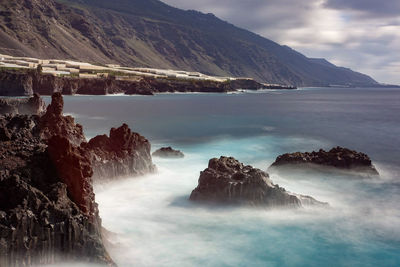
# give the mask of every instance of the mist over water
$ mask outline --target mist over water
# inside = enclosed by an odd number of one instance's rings
[[[388,89],[315,89],[293,91],[270,91],[258,93],[230,94],[191,94],[144,96],[91,96],[65,97],[65,113],[72,113],[83,126],[87,137],[108,132],[110,128],[125,122],[134,130],[147,137],[153,145],[152,150],[170,145],[185,152],[185,159],[153,159],[158,168],[158,174],[118,180],[110,183],[94,185],[104,227],[112,232],[110,254],[119,266],[351,266],[398,266],[400,262],[400,174],[399,170],[400,120],[400,91]],[[211,207],[188,202],[189,195],[196,186],[200,171],[206,168],[210,157],[232,156],[245,163],[266,170],[278,155],[287,152],[316,150],[320,148],[328,149],[337,144],[367,153],[372,159],[381,175],[379,179],[361,180],[350,177],[300,172],[270,174],[272,181],[292,192],[310,195],[321,201],[329,202],[330,208],[277,209],[220,207]]]

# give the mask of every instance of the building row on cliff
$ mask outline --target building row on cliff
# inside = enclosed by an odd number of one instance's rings
[[[146,77],[172,79],[183,80],[190,80],[222,82],[230,81],[237,79],[232,77],[221,77],[211,76],[198,72],[192,72],[179,70],[163,69],[134,67],[124,67],[117,64],[96,65],[88,63],[68,60],[41,59],[26,57],[16,57],[0,54],[0,68],[10,68],[31,69],[35,69],[41,66],[42,72],[47,74],[51,74],[57,76],[76,76],[84,78],[100,78],[107,77],[111,74],[117,78],[125,79],[127,77]]]

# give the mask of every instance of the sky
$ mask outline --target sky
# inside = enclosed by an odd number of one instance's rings
[[[259,34],[280,44],[289,46],[309,57],[325,58],[337,65],[347,67],[369,75],[381,83],[400,84],[400,0],[263,0],[162,0],[167,4],[184,9],[191,9],[214,14],[218,17],[240,27]]]

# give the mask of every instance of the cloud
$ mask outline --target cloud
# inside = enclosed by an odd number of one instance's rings
[[[400,13],[400,1],[396,0],[386,0],[382,1],[372,0],[327,0],[324,5],[325,7],[337,9],[342,10],[349,10],[359,12],[369,16],[377,17],[398,17]]]
[[[178,8],[199,10],[205,13],[213,13],[217,16],[238,26],[252,31],[281,44],[287,45],[310,57],[321,57],[326,58],[336,64],[354,69],[369,75],[381,82],[400,84],[400,0],[394,0],[377,1],[373,0],[311,0],[307,1],[289,0],[250,0],[246,1],[234,0],[205,0],[201,1],[189,0],[164,0],[169,4]]]

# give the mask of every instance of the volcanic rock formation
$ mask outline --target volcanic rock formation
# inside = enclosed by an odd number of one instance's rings
[[[99,136],[86,143],[81,126],[75,123],[73,117],[63,116],[63,100],[60,92],[52,95],[52,102],[43,116],[10,114],[0,116],[0,266],[27,266],[77,260],[110,265],[114,264],[104,248],[101,232],[101,224],[92,184],[93,173],[110,177],[132,174],[141,174],[155,170],[151,160],[149,142],[143,137],[131,131],[126,124],[117,129],[112,129],[109,136]]]
[[[235,159],[231,157],[220,157],[220,159],[214,158],[209,161],[208,168],[201,172],[198,185],[191,193],[190,200],[211,202],[223,204],[242,204],[246,205],[274,207],[280,206],[299,207],[303,205],[324,205],[325,203],[320,202],[308,196],[296,195],[288,192],[284,189],[272,183],[268,174],[251,166],[246,166]]]
[[[94,172],[94,179],[108,179],[116,177],[132,175],[132,176],[141,175],[155,171],[155,166],[153,165],[150,153],[151,146],[148,140],[139,134],[131,131],[128,126],[128,125],[124,124],[118,128],[111,128],[109,136],[105,135],[100,135],[93,138],[87,143],[83,143],[82,147],[90,157]]]
[[[152,162],[150,151],[151,145],[147,139],[139,134],[131,131],[128,125],[124,124],[117,129],[113,128],[110,131],[110,136],[104,135],[100,135],[93,138],[87,143],[80,124],[76,124],[71,116],[63,116],[63,99],[61,93],[54,93],[52,96],[52,103],[48,106],[47,111],[40,119],[40,128],[41,134],[44,139],[48,139],[54,135],[58,135],[67,139],[73,145],[78,146],[90,161],[94,172],[93,179],[111,179],[117,177],[131,175],[140,175],[153,172],[156,169]]]
[[[40,119],[40,125],[41,137],[44,139],[50,139],[52,136],[57,135],[67,138],[71,143],[77,146],[86,141],[86,139],[84,135],[82,126],[79,124],[75,124],[73,117],[69,116],[63,116],[63,108],[64,104],[62,95],[59,92],[52,95],[52,100],[51,104],[47,107],[47,111]]]
[[[317,153],[316,151],[303,153],[299,152],[285,154],[278,156],[270,168],[275,169],[286,167],[307,168],[311,167],[311,168],[320,166],[343,171],[351,171],[355,173],[371,175],[380,175],[373,165],[371,159],[366,154],[345,148],[340,147],[336,147],[328,151],[320,149]]]
[[[103,245],[101,235],[101,223],[94,197],[91,180],[91,168],[84,156],[64,138],[57,136],[52,137],[48,144],[40,137],[39,120],[38,116],[17,115],[0,117],[0,130],[8,134],[0,139],[0,266],[24,266],[48,264],[66,260],[79,260],[111,265],[113,264]]]

